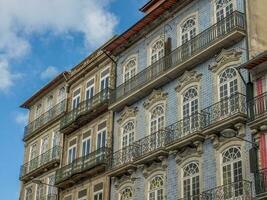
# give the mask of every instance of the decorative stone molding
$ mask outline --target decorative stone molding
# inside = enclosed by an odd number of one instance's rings
[[[253,135],[258,133],[259,131],[256,129],[252,129],[251,131],[251,135],[252,133]]]
[[[267,125],[263,125],[261,126],[260,127],[261,132],[262,131],[266,131],[267,129]]]
[[[160,101],[166,100],[167,98],[167,93],[165,93],[161,90],[153,90],[153,92],[149,95],[147,99],[143,104],[143,106],[146,108],[144,109],[148,109],[152,107],[151,106]]]
[[[144,165],[143,171],[143,175],[146,179],[147,178],[152,174],[157,171],[159,171],[166,170],[167,166],[167,158],[162,156],[158,158],[162,161],[160,162],[153,162],[151,165],[147,166],[149,165]]]
[[[126,106],[123,110],[121,114],[119,119],[117,121],[120,125],[128,119],[134,117],[136,117],[138,109],[137,111],[137,107],[133,107],[132,109],[132,107],[128,107]]]
[[[186,86],[191,83],[198,82],[201,80],[202,74],[197,73],[197,71],[186,71],[181,77],[179,81],[179,83],[175,89],[178,93],[179,92]]]
[[[114,178],[113,176],[114,185],[116,189],[117,190],[123,186],[123,185],[128,184],[134,184],[134,181],[137,179],[133,179],[132,175],[124,175],[120,178]]]
[[[245,137],[246,133],[245,135],[245,125],[242,123],[237,123],[239,124],[235,124],[234,126],[238,131],[238,135],[242,137]]]
[[[216,134],[212,134],[210,137],[211,141],[212,139],[213,147],[216,149],[218,149],[220,145],[219,138]]]
[[[203,143],[200,141],[196,141],[193,143],[196,147],[196,150],[199,155],[201,155],[203,152]]]
[[[176,156],[175,160],[178,165],[185,161],[186,160],[192,157],[201,157],[202,149],[202,143],[200,142],[196,144],[199,145],[194,148],[190,147],[185,148],[185,150],[177,153]]]
[[[240,59],[242,54],[242,51],[239,51],[235,49],[231,49],[227,50],[226,49],[222,49],[222,50],[215,58],[215,62],[213,63],[209,66],[209,70],[210,70],[215,73],[223,66],[227,64],[229,65],[241,63]]]

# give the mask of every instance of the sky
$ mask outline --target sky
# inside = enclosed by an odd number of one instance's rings
[[[24,145],[22,141],[23,131],[24,127],[27,123],[27,110],[18,107],[22,103],[45,84],[60,72],[72,68],[98,47],[114,35],[121,33],[127,29],[144,15],[137,10],[148,0],[33,0],[0,0],[0,132],[1,136],[0,143],[0,152],[2,152],[0,163],[0,200],[18,200],[20,184],[19,177],[20,166],[23,164]]]

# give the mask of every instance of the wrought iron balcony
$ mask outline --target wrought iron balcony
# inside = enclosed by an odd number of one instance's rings
[[[61,153],[61,147],[59,146],[55,146],[55,147],[34,158],[27,163],[23,165],[22,165],[20,173],[20,180],[23,181],[27,181],[44,172],[47,170],[48,170],[59,165]]]
[[[84,124],[93,119],[98,115],[104,111],[107,110],[110,97],[111,97],[111,89],[107,88],[98,93],[94,96],[91,98],[80,103],[77,108],[74,109],[66,114],[62,119],[60,125],[61,132],[66,134],[71,132],[79,127]]]
[[[224,185],[208,190],[196,195],[184,197],[185,198],[181,198],[178,200],[240,200],[251,200],[253,199],[252,192],[251,182],[244,180],[243,181],[233,182],[234,183]]]
[[[250,100],[249,99],[248,106],[248,117],[250,124],[257,125],[263,125],[267,120],[267,92],[261,95],[257,96],[254,98]]]
[[[99,171],[103,171],[108,163],[109,159],[110,151],[110,149],[106,147],[103,147],[85,156],[79,158],[75,160],[71,163],[67,165],[62,167],[56,171],[56,175],[55,182],[57,186],[61,187],[65,187],[73,182],[73,181],[81,179],[87,176],[87,177],[98,172]]]
[[[263,199],[267,198],[267,168],[265,169],[260,170],[255,173],[254,172],[255,180],[255,188],[256,196]]]
[[[205,128],[208,129],[213,128],[219,131],[225,128],[230,125],[237,123],[241,120],[245,121],[246,120],[247,108],[246,96],[242,94],[238,93],[235,94],[220,101],[206,108],[201,111],[205,117]],[[228,122],[231,121],[231,123]]]
[[[23,139],[24,141],[28,139],[34,135],[39,129],[47,125],[63,113],[66,109],[66,100],[64,100],[62,101],[49,110],[33,121],[31,122],[25,127],[24,132],[24,137]]]
[[[114,93],[110,108],[114,110],[119,110],[127,104],[131,104],[143,97],[153,90],[153,88],[162,86],[171,80],[177,78],[185,70],[189,70],[195,66],[211,57],[223,48],[227,48],[242,39],[246,35],[245,18],[245,14],[236,11],[231,14],[217,23],[200,33],[192,39],[174,50],[170,53],[137,74],[126,82],[117,87]]]

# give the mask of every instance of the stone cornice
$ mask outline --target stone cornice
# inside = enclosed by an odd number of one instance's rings
[[[163,101],[167,99],[167,93],[165,93],[161,90],[153,90],[153,91],[149,96],[145,102],[144,101],[143,105],[145,108],[146,109],[150,109],[151,107],[152,106],[156,103],[160,101]]]
[[[201,80],[202,74],[199,73],[195,71],[186,71],[181,77],[179,81],[179,83],[175,89],[178,93],[179,92],[185,87],[189,84],[191,83],[198,82]]]

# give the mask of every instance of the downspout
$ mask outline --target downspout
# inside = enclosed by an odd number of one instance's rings
[[[114,82],[114,86],[111,97],[111,98],[115,97],[112,95],[115,95],[117,83],[117,61],[114,60],[107,52],[103,50],[103,52],[115,65],[115,73]],[[114,129],[115,119],[115,112],[112,112],[112,128],[111,141],[112,139],[111,154],[110,152],[111,156],[113,154],[114,138],[114,133],[115,127]],[[108,199],[111,199],[112,192],[111,189],[112,181],[110,176],[109,179],[109,196],[110,198]],[[112,158],[110,155],[110,163]]]

